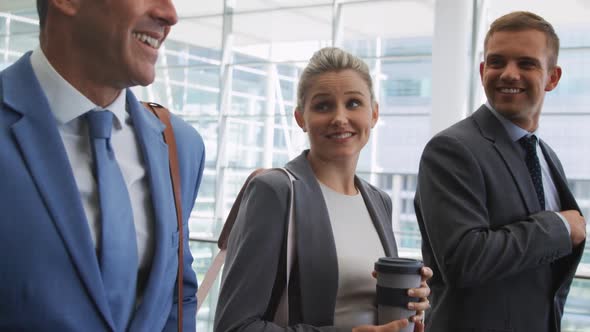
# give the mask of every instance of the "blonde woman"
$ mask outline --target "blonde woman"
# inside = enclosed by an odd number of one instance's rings
[[[360,59],[338,48],[324,48],[315,53],[302,74],[298,88],[298,105],[295,112],[296,121],[309,138],[310,148],[284,166],[293,176],[296,245],[293,256],[294,261],[289,280],[289,323],[286,328],[273,323],[279,301],[285,286],[285,246],[286,228],[289,211],[290,179],[281,171],[271,171],[255,178],[248,186],[233,230],[230,236],[223,280],[215,320],[215,331],[398,331],[409,323],[404,319],[380,326],[376,325],[375,280],[371,274],[374,262],[381,256],[398,256],[391,223],[392,205],[388,195],[355,175],[359,155],[368,140],[379,114],[367,65]],[[432,276],[430,268],[422,268],[422,287],[409,290],[411,296],[421,298],[421,302],[409,303],[410,307],[420,313],[413,317],[417,331],[423,331],[422,313],[429,305],[426,298],[431,291],[424,281]]]

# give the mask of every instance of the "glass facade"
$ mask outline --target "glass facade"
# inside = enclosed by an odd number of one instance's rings
[[[190,217],[191,247],[195,260],[193,266],[200,281],[217,251],[216,240],[235,197],[247,175],[255,168],[281,166],[307,146],[306,138],[293,120],[299,74],[314,51],[324,46],[337,45],[363,58],[370,66],[380,107],[380,119],[361,155],[358,167],[359,174],[391,195],[393,203],[393,226],[400,252],[404,256],[419,257],[421,240],[414,212],[413,202],[420,154],[431,135],[432,89],[432,51],[435,15],[434,2],[366,0],[348,1],[313,0],[228,0],[200,1],[198,6],[187,0],[174,0],[180,19],[161,50],[155,83],[147,87],[133,88],[139,98],[164,104],[191,123],[203,136],[207,151],[206,169],[197,201]],[[590,106],[590,24],[590,7],[584,1],[564,0],[559,2],[523,0],[518,2],[497,1],[473,1],[483,8],[480,25],[484,33],[493,19],[511,10],[524,9],[537,12],[554,24],[562,41],[559,61],[564,73],[558,88],[547,95],[541,123],[542,136],[559,155],[570,181],[570,185],[585,215],[590,215],[590,143]],[[7,8],[0,4],[0,70],[14,62],[25,52],[38,46],[38,30],[34,0]],[[584,256],[566,306],[564,331],[590,331],[590,247]],[[200,310],[197,321],[199,331],[211,331],[218,290],[217,284]],[[477,76],[472,87],[475,100],[485,101]],[[481,44],[474,53],[482,57]],[[481,31],[475,40],[483,40]]]

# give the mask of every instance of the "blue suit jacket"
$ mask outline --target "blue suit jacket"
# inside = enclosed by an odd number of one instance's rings
[[[69,161],[52,112],[30,65],[30,52],[0,73],[0,254],[0,331],[113,331],[113,324],[102,283],[97,259],[89,228]],[[176,331],[176,291],[178,232],[168,165],[168,149],[162,138],[163,124],[140,105],[132,93],[126,90],[129,111],[147,170],[155,220],[154,225],[155,239],[153,260],[143,299],[133,315],[129,331]],[[184,331],[195,331],[195,320],[197,279],[191,267],[192,259],[188,244],[188,217],[193,206],[201,179],[204,162],[204,147],[202,139],[192,127],[173,115],[172,122],[178,146],[184,225]]]

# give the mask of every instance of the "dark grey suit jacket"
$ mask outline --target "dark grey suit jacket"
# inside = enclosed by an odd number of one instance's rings
[[[290,187],[288,178],[284,173],[277,171],[257,176],[247,187],[235,224],[230,236],[221,289],[215,317],[215,331],[281,331],[285,330],[271,322],[275,309],[270,302],[275,302],[277,291],[273,292],[273,285],[280,291],[284,290],[284,282],[274,283],[281,271],[285,271],[284,262],[286,254],[284,250],[285,230],[288,220]],[[306,157],[306,151],[285,166],[294,176],[294,193],[296,256],[290,279],[289,300],[290,322],[289,331],[320,331],[337,330],[332,326],[338,282],[338,270],[335,244],[327,209],[321,190]],[[392,205],[388,195],[357,177],[355,181],[363,197],[386,254],[390,256],[398,256],[391,223]],[[363,243],[350,243],[360,247]]]
[[[553,212],[541,211],[524,159],[500,122],[487,107],[483,106],[470,117],[439,133],[427,144],[421,159],[415,203],[416,212],[423,239],[422,249],[425,265],[433,267],[434,277],[430,280],[432,309],[427,314],[426,324],[428,332],[449,331],[510,331],[529,332],[560,331],[560,323],[566,296],[583,250],[583,245],[572,251],[570,237],[561,219]],[[562,167],[555,153],[541,140],[541,148],[550,167],[563,210],[579,209],[568,187]]]

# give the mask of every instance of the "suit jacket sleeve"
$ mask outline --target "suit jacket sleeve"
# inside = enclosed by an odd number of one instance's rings
[[[175,135],[178,147],[179,169],[180,167],[181,180],[183,224],[183,265],[183,331],[186,332],[196,331],[196,309],[197,303],[196,294],[198,285],[195,273],[192,267],[193,258],[190,249],[190,243],[189,238],[190,232],[188,227],[189,217],[194,206],[202,178],[205,162],[205,151],[202,139],[198,133],[192,128],[180,123],[181,120],[174,115],[172,119],[175,130]],[[174,299],[164,331],[176,332],[178,328],[177,317],[178,307],[177,286],[175,282],[174,291]]]
[[[426,238],[445,282],[458,287],[468,287],[494,280],[498,280],[533,267],[549,263],[572,252],[568,232],[555,212],[544,211],[516,220],[505,221],[501,227],[492,227],[489,220],[487,200],[502,193],[488,193],[482,170],[475,156],[459,139],[450,136],[440,135],[433,138],[425,148],[420,165],[417,194],[415,202],[418,216],[423,222]]]
[[[289,196],[289,180],[283,173],[270,172],[253,179],[246,189],[237,218],[229,238],[228,249],[223,274],[222,284],[215,316],[215,331],[323,331],[334,330],[334,327],[316,327],[300,324],[283,328],[263,318],[270,301],[279,263],[288,212]]]

